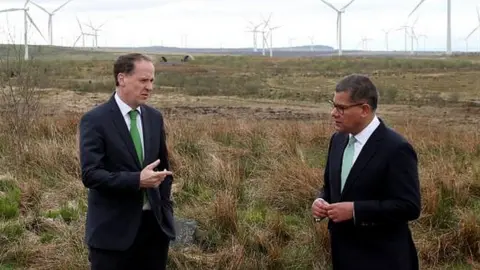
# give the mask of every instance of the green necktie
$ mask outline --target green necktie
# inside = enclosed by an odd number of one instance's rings
[[[354,136],[350,136],[349,142],[348,142],[347,146],[344,151],[342,164],[341,177],[341,191],[343,191],[344,186],[349,173],[353,164],[354,148],[354,144],[356,140]]]
[[[132,138],[136,151],[139,161],[142,166],[143,163],[143,153],[140,135],[137,125],[137,118],[138,112],[137,110],[133,110],[129,112],[131,123],[130,134]]]
[[[129,112],[129,114],[131,122],[130,132],[136,151],[139,161],[143,169],[143,150],[142,148],[141,139],[137,124],[137,118],[138,112],[137,110],[133,110]],[[147,202],[147,196],[146,192],[143,192],[143,199],[144,203]]]

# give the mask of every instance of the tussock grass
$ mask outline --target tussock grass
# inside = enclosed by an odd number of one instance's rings
[[[176,216],[195,219],[200,225],[194,246],[183,249],[171,249],[169,263],[170,269],[327,269],[329,265],[329,239],[325,223],[314,224],[311,217],[310,206],[322,183],[328,143],[332,130],[326,119],[313,121],[259,120],[239,117],[229,118],[204,116],[181,119],[166,118],[167,135],[175,184],[173,196]],[[86,191],[80,181],[77,139],[78,114],[41,115],[40,111],[14,121],[0,121],[0,269],[87,269],[87,254],[83,241],[86,206]],[[242,97],[261,97],[311,100],[312,104],[331,94],[335,81],[342,75],[360,70],[371,74],[379,81],[383,98],[390,103],[442,106],[466,117],[477,117],[475,107],[459,110],[457,105],[468,97],[478,95],[475,71],[480,67],[477,62],[465,60],[385,59],[329,59],[269,60],[241,57],[200,57],[182,66],[158,66],[159,88],[169,84],[170,90],[193,95],[234,95]],[[422,197],[422,215],[412,226],[423,269],[472,269],[480,265],[480,128],[470,127],[453,122],[447,124],[436,115],[430,115],[430,124],[414,113],[399,111],[404,117],[384,118],[389,125],[404,134],[413,144],[419,154]],[[64,87],[69,90],[73,84],[78,84],[78,91],[107,91],[111,61],[80,61],[67,65],[51,60],[32,64],[47,73],[49,80],[36,80],[45,87]],[[456,91],[458,83],[464,85],[457,98],[446,95]],[[80,90],[86,79],[93,85]],[[22,81],[2,76],[9,83]],[[452,73],[458,74],[459,81],[452,80]],[[423,89],[430,86],[439,87],[435,89]],[[12,134],[11,130],[23,131]]]
[[[216,269],[321,269],[329,264],[329,240],[325,224],[312,224],[309,207],[322,182],[326,151],[332,128],[323,122],[261,121],[214,119],[171,121],[167,119],[168,145],[172,153],[172,169],[175,173],[175,190],[176,215],[196,219],[200,225],[196,246],[182,251],[172,250],[170,264],[173,269],[205,268]],[[3,247],[0,251],[0,261],[4,264],[55,269],[86,268],[86,252],[82,244],[85,207],[85,194],[79,178],[75,127],[79,116],[49,118],[34,124],[29,138],[24,144],[23,157],[16,166],[3,158],[1,166],[13,169],[1,181],[2,190],[16,190],[13,196],[3,196],[0,202],[8,201],[8,207],[0,207],[1,226]],[[480,164],[479,131],[459,132],[452,129],[440,130],[436,127],[426,127],[414,122],[390,124],[403,133],[412,141],[419,153],[423,207],[421,218],[412,224],[423,267],[437,268],[449,263],[480,259],[480,206],[479,199],[480,181],[478,169]],[[16,138],[3,136],[2,142],[11,145]],[[5,154],[14,155],[13,148],[5,147]]]

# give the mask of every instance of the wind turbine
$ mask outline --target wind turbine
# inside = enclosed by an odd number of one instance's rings
[[[451,55],[452,54],[451,29],[451,0],[447,0],[447,32],[446,47],[446,51],[447,55]],[[422,3],[426,1],[427,0],[420,0],[420,1],[417,5],[408,16],[409,17],[415,12]]]
[[[360,42],[359,45],[361,44],[362,45],[362,49],[364,50],[368,50],[368,41],[374,40],[369,38],[368,38],[364,36],[365,37],[362,37]]]
[[[270,39],[270,58],[274,57],[273,56],[273,30],[280,28],[282,26],[274,26],[276,27],[271,27],[267,28],[269,29],[268,35]]]
[[[36,3],[32,1],[29,2],[36,6],[40,9],[47,13],[49,15],[48,26],[48,34],[50,42],[50,45],[53,46],[53,28],[52,30],[53,24],[52,19],[56,12],[62,8],[70,2],[74,0],[69,0],[67,1],[56,9],[51,12],[48,11],[44,8]]]
[[[382,30],[385,34],[385,41],[386,51],[389,51],[389,45],[388,47],[389,41],[388,37],[389,33],[393,30],[391,29],[387,29],[389,30],[382,29]]]
[[[314,47],[313,49],[314,43],[314,36],[310,36],[307,38],[309,38],[311,43],[310,47],[310,51],[314,51]]]
[[[100,31],[100,28],[104,25],[105,25],[107,21],[104,22],[104,23],[97,27],[94,27],[91,21],[90,22],[90,23],[85,26],[87,26],[91,28],[93,32],[94,40],[94,44],[93,46],[97,48],[98,48],[98,31]]]
[[[418,16],[417,18],[409,28],[411,29],[410,35],[411,39],[411,53],[413,56],[414,52],[414,39],[416,40],[417,46],[417,50],[418,48],[418,39],[414,30],[414,27],[417,22],[419,18]]]
[[[33,25],[44,40],[46,41],[45,37],[43,35],[31,17],[28,12],[30,10],[27,6],[29,2],[29,0],[27,0],[25,3],[23,8],[13,8],[2,10],[0,10],[0,13],[4,13],[18,11],[23,11],[24,13],[24,58],[25,60],[29,60],[28,41],[28,22],[29,22]]]
[[[258,45],[257,44],[257,33],[259,33],[261,32],[257,30],[259,27],[263,25],[263,23],[256,25],[252,22],[250,20],[250,23],[252,26],[253,27],[246,32],[252,32],[253,34],[253,51],[256,52],[257,52]]]
[[[338,51],[338,55],[342,56],[342,34],[341,17],[342,13],[344,13],[346,8],[354,2],[354,0],[352,0],[347,4],[340,9],[335,8],[333,5],[325,0],[320,0],[324,3],[330,7],[337,12],[337,33]]]
[[[293,41],[297,39],[291,37],[288,39],[289,43],[290,51],[293,51]]]
[[[80,34],[76,39],[73,45],[74,48],[75,46],[80,39],[81,37],[82,39],[82,44],[84,48],[85,46],[85,36],[94,36],[93,34],[84,32],[81,24],[77,16],[76,18],[77,22],[80,29]]]
[[[262,15],[262,20],[264,21],[263,25],[263,29],[260,31],[258,31],[262,33],[262,55],[265,56],[265,46],[269,47],[268,46],[268,40],[267,40],[269,33],[269,32],[265,30],[268,28],[268,25],[270,21],[272,14],[271,12],[267,20],[264,19]]]
[[[418,39],[421,38],[423,38],[423,50],[426,51],[426,41],[428,38],[428,36],[424,34],[422,34],[418,36]],[[418,44],[418,40],[417,41]]]

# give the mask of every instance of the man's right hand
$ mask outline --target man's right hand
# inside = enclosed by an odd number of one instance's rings
[[[156,161],[148,165],[141,171],[140,178],[140,187],[143,188],[151,188],[158,187],[162,182],[167,175],[172,175],[172,173],[173,172],[164,170],[165,171],[154,171],[155,168],[160,164],[160,160],[157,159]]]
[[[323,218],[328,216],[327,210],[326,207],[330,204],[324,200],[320,198],[318,198],[313,202],[312,207],[312,213],[314,217],[319,218]]]

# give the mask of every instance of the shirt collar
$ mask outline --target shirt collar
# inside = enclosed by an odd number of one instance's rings
[[[119,96],[117,92],[116,92],[114,96],[114,97],[119,108],[123,116],[128,115],[128,113],[133,109],[123,101]],[[141,115],[141,109],[142,108],[138,107],[136,109]]]
[[[358,142],[362,145],[364,145],[375,130],[380,124],[380,122],[377,116],[374,116],[374,117],[367,127],[366,127],[359,133],[355,135],[354,136],[357,141]],[[352,136],[351,133],[350,136]]]

